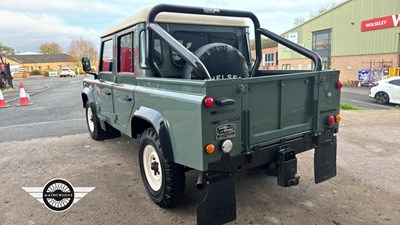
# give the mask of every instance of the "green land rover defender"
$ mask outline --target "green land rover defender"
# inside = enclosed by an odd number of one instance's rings
[[[176,6],[163,4],[144,9],[124,19],[102,35],[98,73],[94,74],[94,79],[84,79],[83,84],[82,99],[86,112],[87,124],[91,137],[96,140],[118,137],[121,133],[139,140],[139,162],[144,185],[151,199],[161,207],[172,207],[185,191],[185,172],[192,170],[198,171],[198,188],[205,188],[208,193],[197,209],[197,224],[223,224],[236,219],[236,207],[234,175],[237,171],[260,167],[266,168],[268,175],[276,175],[278,185],[288,187],[299,183],[296,155],[305,151],[315,149],[314,162],[315,183],[319,183],[336,176],[336,136],[340,119],[339,110],[341,84],[338,71],[323,71],[320,55],[261,27],[257,18],[252,12],[205,8]],[[259,70],[262,59],[261,40],[262,36],[277,42],[288,50],[299,53],[313,62],[311,70]],[[255,47],[255,58],[251,59],[249,38],[254,37]],[[85,72],[90,73],[90,61],[84,57],[82,61]],[[248,34],[254,29],[253,37]],[[254,23],[250,27],[248,21]]]

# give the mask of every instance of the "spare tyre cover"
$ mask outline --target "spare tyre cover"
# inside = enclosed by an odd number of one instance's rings
[[[193,53],[203,62],[203,63],[207,69],[212,79],[242,78],[249,76],[249,70],[245,59],[241,53],[235,48],[229,45],[222,43],[213,43],[202,46]],[[193,67],[190,63],[186,63],[183,70],[184,78],[187,79],[208,79],[205,77],[201,74],[197,73]]]

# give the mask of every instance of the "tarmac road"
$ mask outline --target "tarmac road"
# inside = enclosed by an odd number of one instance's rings
[[[345,102],[367,109],[376,109],[380,110],[385,109],[394,109],[399,107],[399,105],[393,104],[380,104],[376,103],[375,99],[369,97],[370,89],[369,87],[343,87],[341,93],[341,102]]]
[[[5,99],[11,107],[0,109],[1,116],[0,119],[0,142],[16,140],[28,140],[36,138],[59,136],[73,134],[83,133],[87,131],[85,119],[85,111],[82,106],[81,99],[82,84],[83,76],[62,78],[56,77],[49,78],[37,77],[21,80],[14,80],[14,84],[15,90],[3,93]],[[29,93],[31,106],[16,107],[19,97],[19,85],[22,81],[26,93]]]
[[[196,173],[192,172],[187,173],[185,194],[178,207],[171,209],[162,209],[151,202],[143,186],[138,165],[137,141],[125,137],[99,142],[91,140],[88,133],[20,141],[0,142],[0,224],[152,224],[195,224],[195,208],[206,192],[195,190]],[[286,189],[276,185],[276,177],[267,177],[261,169],[236,173],[237,220],[231,224],[326,224],[334,225],[361,224],[400,224],[400,178],[398,174],[400,170],[400,110],[370,110],[368,111],[342,111],[343,118],[338,136],[338,175],[329,181],[316,185],[313,179],[313,150],[298,155],[298,171],[301,175],[300,185]],[[66,212],[58,213],[49,210],[20,187],[43,187],[47,181],[54,178],[65,178],[76,187],[96,187]]]

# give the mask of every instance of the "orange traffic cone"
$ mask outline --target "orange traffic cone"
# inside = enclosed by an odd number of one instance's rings
[[[5,100],[1,91],[1,88],[0,91],[0,108],[5,108],[10,106],[11,105],[7,105]]]
[[[29,95],[25,92],[22,82],[20,84],[20,91],[19,95],[20,97],[18,106],[23,106],[30,105],[33,103],[29,103]]]

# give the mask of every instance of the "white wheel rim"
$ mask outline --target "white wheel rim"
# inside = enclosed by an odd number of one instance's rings
[[[152,145],[149,144],[145,146],[143,153],[143,165],[146,177],[146,179],[150,186],[154,191],[156,191],[160,190],[162,182],[162,175],[163,177],[160,161],[157,153],[155,149]],[[156,165],[155,164],[157,165],[158,169],[157,173],[155,175],[155,170],[152,169],[152,165]]]
[[[89,130],[92,132],[94,131],[94,123],[92,117],[93,117],[93,113],[91,107],[89,107],[87,113],[87,118]]]

